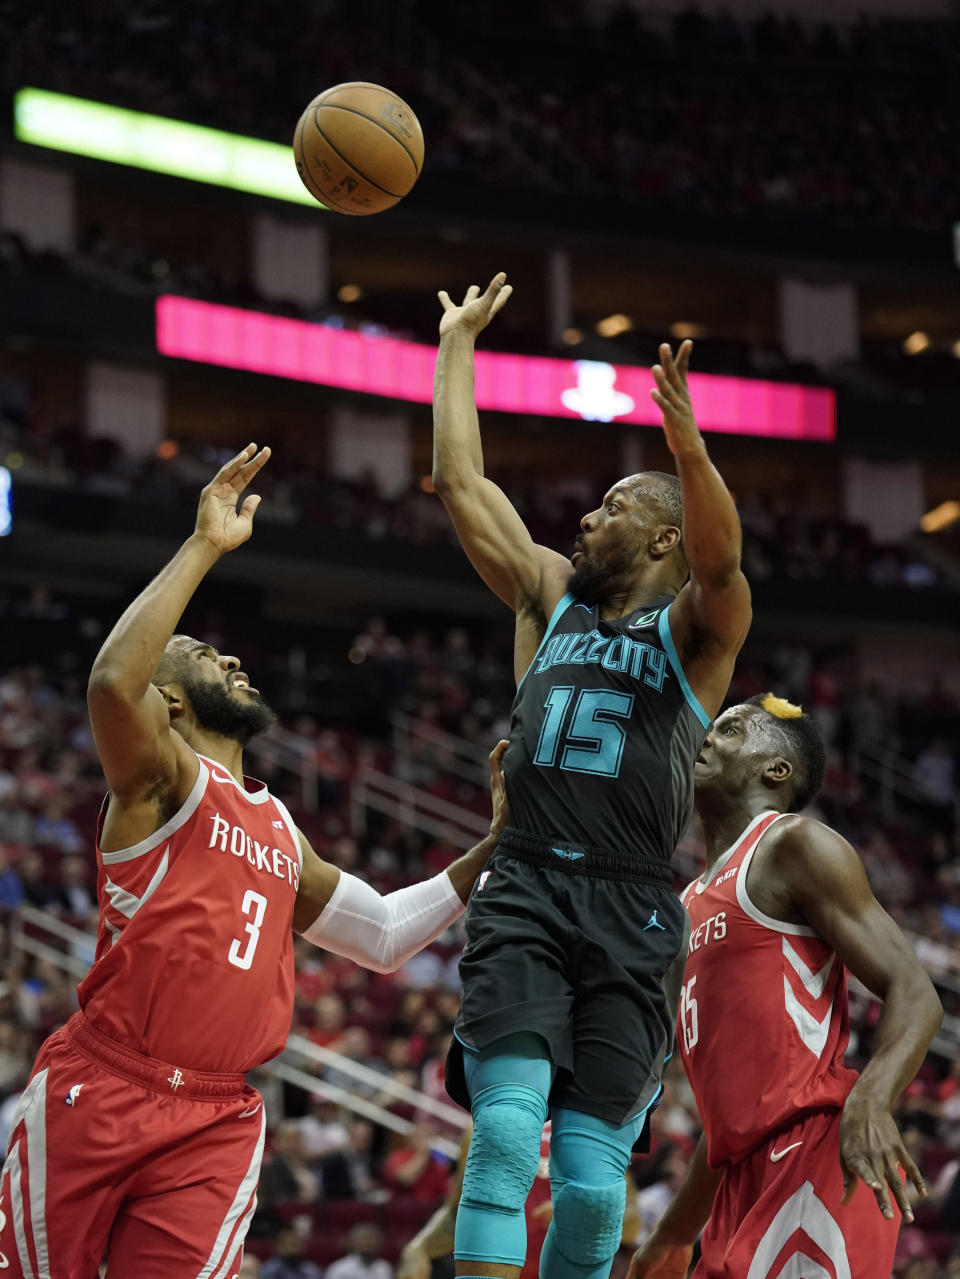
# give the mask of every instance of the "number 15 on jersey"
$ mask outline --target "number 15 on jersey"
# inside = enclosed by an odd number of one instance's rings
[[[696,975],[688,980],[682,988],[680,1004],[680,1019],[683,1036],[684,1048],[688,1054],[697,1043],[699,1036],[698,1005],[692,991],[697,979]]]
[[[627,732],[620,721],[630,720],[635,700],[634,695],[609,689],[581,689],[571,712],[575,690],[573,686],[552,686],[545,702],[545,714],[534,758],[536,764],[547,767],[559,765],[560,769],[610,777],[618,777]]]

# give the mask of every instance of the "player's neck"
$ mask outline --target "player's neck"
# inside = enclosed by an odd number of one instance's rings
[[[214,761],[230,773],[239,784],[243,786],[243,747],[233,739],[196,729],[188,743],[194,751]]]
[[[678,592],[675,584],[664,582],[659,576],[653,577],[644,576],[627,584],[621,589],[615,589],[600,602],[599,615],[602,620],[611,621],[624,617],[639,609],[650,606],[658,599],[666,595],[675,596]]]
[[[768,796],[762,792],[742,795],[732,799],[729,795],[715,796],[697,794],[697,811],[701,820],[706,848],[705,870],[709,871],[720,857],[737,842],[745,830],[756,817],[771,807]]]

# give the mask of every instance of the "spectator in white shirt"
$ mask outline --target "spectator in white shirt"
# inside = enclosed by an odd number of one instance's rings
[[[380,1229],[374,1223],[358,1223],[351,1231],[348,1240],[348,1253],[331,1264],[326,1271],[325,1279],[393,1279],[393,1267],[380,1256],[383,1241]]]

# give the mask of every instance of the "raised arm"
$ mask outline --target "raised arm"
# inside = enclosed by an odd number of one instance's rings
[[[196,775],[196,759],[172,728],[161,692],[151,682],[179,619],[200,582],[219,557],[248,540],[260,497],[248,495],[238,513],[237,499],[271,455],[268,447],[258,452],[252,443],[223,467],[201,493],[195,530],[169,563],[124,612],[105,641],[93,665],[88,684],[88,705],[95,744],[111,794],[123,802],[134,802],[144,795],[188,789]]]
[[[482,296],[477,286],[471,286],[459,307],[442,291],[439,295],[444,311],[440,324],[440,341],[435,374],[433,484],[453,522],[464,551],[487,585],[514,611],[535,600],[548,616],[564,592],[564,583],[572,570],[568,559],[553,550],[535,544],[520,517],[502,490],[485,477],[479,426],[474,394],[474,347],[476,337],[508,299],[512,290],[502,273],[495,276]]]
[[[732,674],[734,660],[748,633],[751,619],[750,589],[741,569],[741,528],[735,505],[720,474],[711,461],[695,420],[687,382],[692,343],[684,340],[675,359],[668,343],[659,348],[661,362],[651,369],[657,386],[651,395],[663,414],[663,426],[681,485],[683,508],[683,545],[690,570],[690,580],[679,595],[670,615],[673,637],[694,692],[711,716],[720,709]]]
[[[835,832],[817,822],[799,817],[776,825],[783,828],[771,850],[770,868],[784,891],[784,904],[796,911],[836,953],[840,961],[884,1003],[874,1034],[874,1052],[845,1103],[840,1130],[840,1155],[845,1187],[844,1203],[852,1198],[860,1178],[870,1187],[884,1216],[893,1217],[889,1189],[908,1222],[914,1218],[898,1168],[899,1164],[922,1195],[927,1193],[921,1174],[905,1148],[891,1112],[903,1090],[915,1076],[942,1021],[942,1007],[931,982],[900,929],[874,897],[861,861],[852,847]]]
[[[443,932],[462,914],[476,881],[498,841],[509,814],[501,762],[509,742],[501,740],[489,756],[493,813],[489,834],[439,875],[383,896],[357,877],[346,873],[319,858],[300,831],[303,864],[293,921],[293,929],[317,946],[349,958],[363,967],[384,973],[394,971]]]

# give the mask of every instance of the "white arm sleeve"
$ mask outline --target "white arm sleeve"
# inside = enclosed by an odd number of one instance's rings
[[[438,936],[463,913],[465,907],[446,872],[426,881],[400,889],[383,897],[358,877],[341,872],[336,888],[318,917],[301,935],[317,946],[348,958],[364,967],[381,973],[392,972]]]

